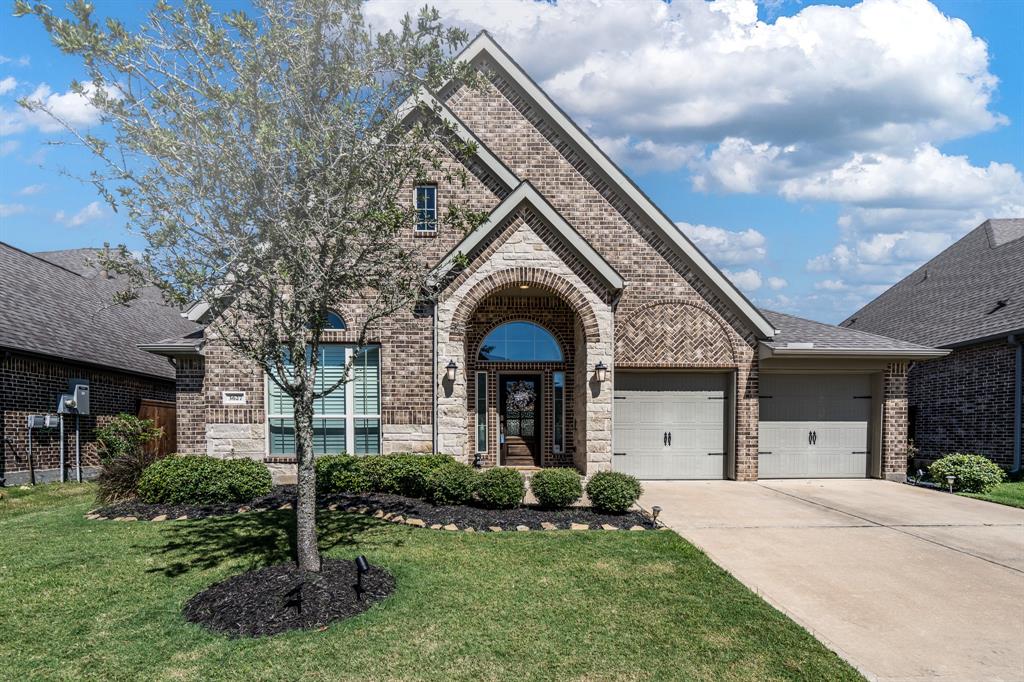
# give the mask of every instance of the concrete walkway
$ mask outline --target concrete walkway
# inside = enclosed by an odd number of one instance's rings
[[[661,520],[703,550],[724,569],[802,625],[869,678],[883,680],[1024,680],[1024,510],[878,480],[794,480],[744,483],[726,481],[690,482],[645,482],[642,507],[662,506]]]

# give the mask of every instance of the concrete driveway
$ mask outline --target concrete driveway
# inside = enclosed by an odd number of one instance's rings
[[[1024,680],[1024,510],[878,480],[792,480],[742,483],[728,481],[688,482],[644,482],[643,507],[662,506],[661,520],[706,552],[712,559],[776,607],[797,621],[872,680]]]

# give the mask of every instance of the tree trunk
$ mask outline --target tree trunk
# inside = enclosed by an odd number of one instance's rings
[[[313,411],[312,398],[302,397],[295,400],[294,414],[297,466],[296,537],[297,563],[300,569],[316,572],[321,570],[321,558],[319,553],[316,523],[316,480],[313,447]]]

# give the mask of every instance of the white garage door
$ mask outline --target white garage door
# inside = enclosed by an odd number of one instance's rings
[[[710,374],[617,372],[615,376],[613,445],[613,468],[641,479],[719,479],[724,478],[726,393],[728,374]]]
[[[760,379],[759,478],[854,478],[867,476],[869,457],[869,425],[871,406],[871,388],[869,375],[784,375],[762,374]]]

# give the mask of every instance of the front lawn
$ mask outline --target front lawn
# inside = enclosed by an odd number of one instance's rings
[[[1007,482],[999,484],[989,492],[983,494],[959,493],[965,496],[1020,508],[1024,508],[1024,479],[1023,481]]]
[[[185,622],[180,611],[185,601],[210,584],[245,570],[287,560],[291,512],[275,511],[189,521],[153,523],[85,520],[82,513],[94,506],[92,487],[69,487],[40,489],[41,504],[22,503],[18,515],[0,513],[0,585],[4,586],[0,618],[0,651],[5,679],[345,680],[599,680],[688,679],[693,680],[860,679],[857,673],[797,625],[774,610],[674,533],[544,531],[492,534],[434,531],[398,526],[359,515],[328,511],[321,516],[322,543],[328,556],[350,558],[360,553],[395,574],[397,593],[367,613],[319,631],[294,632],[265,639],[227,639]]]

